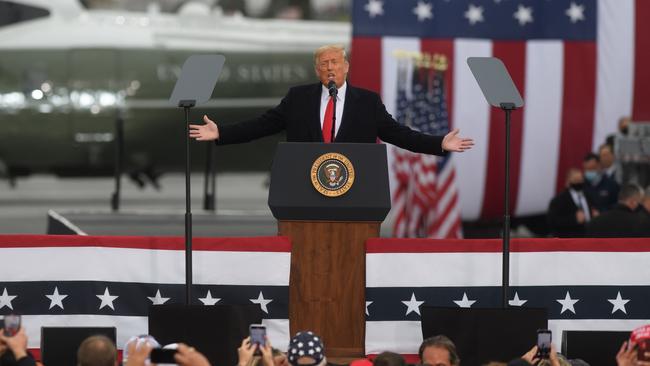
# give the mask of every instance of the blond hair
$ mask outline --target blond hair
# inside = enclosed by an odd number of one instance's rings
[[[331,45],[326,45],[322,46],[315,50],[314,55],[314,66],[318,68],[319,59],[322,54],[329,51],[335,51],[343,53],[343,57],[346,62],[348,61],[347,56],[347,54],[344,46],[343,45],[335,44],[329,44]]]

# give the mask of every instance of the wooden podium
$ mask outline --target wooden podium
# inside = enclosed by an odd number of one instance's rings
[[[379,236],[381,223],[390,209],[390,197],[387,168],[386,146],[382,144],[358,144],[280,143],[274,159],[269,196],[269,205],[273,214],[278,220],[279,234],[291,237],[292,247],[289,299],[289,316],[292,335],[300,330],[311,330],[323,337],[327,357],[360,357],[364,355],[365,327],[365,242],[367,238]],[[354,180],[348,191],[338,196],[325,195],[340,193],[337,185],[329,186],[332,182],[345,182],[346,176],[344,169],[347,173],[347,181]],[[321,187],[321,193],[314,185]]]

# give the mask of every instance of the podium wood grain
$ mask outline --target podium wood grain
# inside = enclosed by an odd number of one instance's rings
[[[365,242],[367,238],[380,236],[380,222],[334,222],[312,221],[286,221],[280,220],[278,226],[280,235],[291,237],[292,246],[289,299],[289,316],[292,335],[301,330],[312,330],[323,337],[327,357],[359,357],[364,355],[365,314]]]

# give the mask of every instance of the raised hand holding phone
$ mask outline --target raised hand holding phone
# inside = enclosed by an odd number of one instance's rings
[[[251,324],[249,328],[250,334],[251,343],[255,348],[255,355],[261,355],[261,348],[264,348],[266,345],[266,326],[259,324]]]

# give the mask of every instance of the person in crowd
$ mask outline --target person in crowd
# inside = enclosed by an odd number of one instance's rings
[[[205,356],[194,348],[180,342],[177,347],[177,351],[174,357],[177,365],[184,366],[211,366],[211,365]],[[146,342],[129,342],[127,351],[129,356],[125,366],[142,366],[151,365],[147,361],[153,348],[152,345]]]
[[[549,357],[546,359],[540,359],[538,356],[538,349],[537,345],[532,348],[525,354],[521,358],[513,360],[508,363],[508,366],[522,366],[526,365],[547,366],[571,366],[571,363],[562,356],[558,354],[556,350],[555,345],[551,344],[551,349],[549,353]]]
[[[638,352],[636,348],[632,343],[626,341],[622,345],[617,354],[616,357],[617,366],[650,366],[650,362],[644,361],[638,359]],[[646,352],[646,358],[650,359],[650,352]]]
[[[447,336],[441,335],[426,338],[419,347],[418,353],[421,363],[433,366],[456,366],[460,365],[460,358],[456,350],[455,344]]]
[[[282,364],[286,364],[286,356],[284,359],[280,357],[277,358],[279,364],[275,365],[277,352],[275,355],[270,341],[267,336],[264,348],[252,343],[250,337],[244,338],[241,345],[238,349],[238,366],[256,366],[260,365],[265,366],[279,366]],[[254,356],[259,347],[259,349],[261,356]]]
[[[118,356],[117,349],[112,340],[105,336],[101,335],[97,335],[86,338],[81,344],[77,352],[77,366],[118,366]]]
[[[650,237],[650,218],[639,210],[643,197],[643,192],[640,187],[634,184],[626,184],[621,188],[618,198],[618,202],[616,206],[610,210],[603,213],[587,224],[587,236],[592,237]]]
[[[406,366],[406,362],[404,358],[399,354],[392,352],[385,351],[387,352],[383,352],[376,356],[372,363],[373,366]]]
[[[36,364],[34,359],[27,349],[28,339],[22,326],[17,333],[12,336],[5,335],[4,329],[0,329],[0,366],[35,366]]]
[[[553,198],[550,203],[547,215],[548,224],[552,234],[558,237],[583,237],[585,232],[585,224],[590,221],[600,213],[594,208],[590,195],[584,190],[585,184],[583,175],[580,170],[573,168],[567,172],[567,178],[566,189]]]
[[[650,186],[648,186],[647,188],[646,186],[644,197],[642,203],[642,213],[643,211],[646,215],[650,216]]]
[[[433,136],[416,131],[398,123],[386,110],[380,98],[376,93],[349,85],[347,75],[350,67],[344,47],[335,45],[326,45],[316,50],[314,56],[314,68],[320,82],[291,88],[278,106],[251,120],[229,125],[219,125],[204,115],[204,125],[190,125],[190,137],[200,141],[215,141],[219,145],[242,143],[280,132],[285,130],[288,142],[330,142],[333,128],[336,142],[376,143],[378,139],[415,152],[439,155],[444,155],[448,152],[462,152],[471,148],[474,143],[472,139],[459,137],[457,128],[444,136]],[[336,124],[332,125],[333,109],[333,102],[336,98]]]
[[[321,338],[317,335],[310,331],[303,331],[297,333],[290,341],[287,352],[289,363],[293,366],[305,365],[316,366],[323,366],[327,365],[327,359],[325,355],[325,348]]]
[[[272,350],[273,362],[274,366],[289,366],[288,358],[285,353],[276,348],[272,348]]]
[[[618,125],[618,136],[626,136],[628,135],[628,131],[629,125],[631,122],[631,117],[627,116],[623,116],[619,118]],[[611,134],[606,137],[605,143],[613,147],[614,145],[617,134]]]
[[[617,165],[616,159],[613,150],[613,146],[606,144],[602,144],[599,149],[599,158],[602,171],[603,175],[604,176],[614,181],[620,185],[622,181],[622,175],[620,170]]]
[[[613,207],[616,203],[618,194],[620,187],[615,181],[607,177],[602,173],[599,156],[593,153],[588,153],[583,160],[583,171],[585,182],[586,180],[585,190],[590,193],[595,209],[601,212],[605,211]]]

